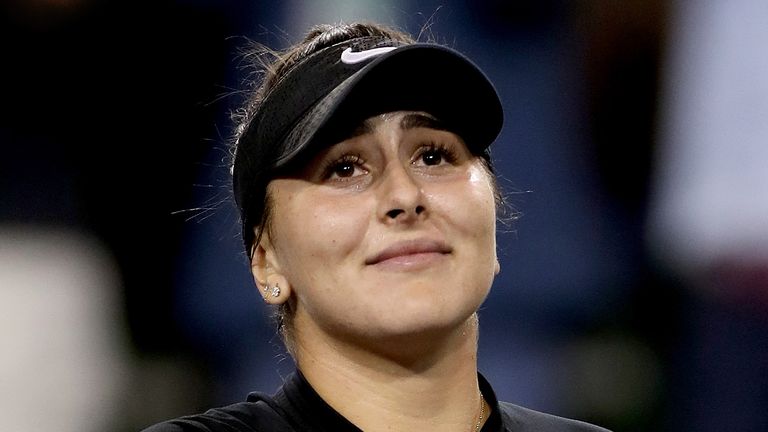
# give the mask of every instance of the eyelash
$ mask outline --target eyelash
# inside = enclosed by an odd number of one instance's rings
[[[357,168],[363,165],[365,162],[361,156],[356,154],[345,154],[339,158],[329,161],[325,166],[322,171],[322,176],[324,179],[328,179],[335,174],[337,174],[337,170],[343,165],[349,164],[353,165]],[[347,177],[339,176],[339,178],[345,178]]]
[[[452,148],[442,143],[429,142],[428,144],[421,146],[419,150],[416,155],[414,162],[420,158],[424,157],[425,154],[431,152],[435,152],[439,153],[442,157],[444,162],[449,163],[454,163],[457,159],[457,155],[456,151]]]
[[[434,152],[438,153],[442,158],[441,162],[448,163],[454,163],[457,159],[457,155],[454,149],[442,143],[430,142],[421,146],[416,153],[414,158],[413,163],[424,157],[427,153]],[[364,165],[365,161],[359,154],[346,154],[338,158],[330,161],[323,167],[322,176],[325,180],[331,178],[334,174],[338,174],[337,170],[342,166],[348,164],[354,165],[356,169]],[[342,179],[349,178],[344,176],[338,176]]]

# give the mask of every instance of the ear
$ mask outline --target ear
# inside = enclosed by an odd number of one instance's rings
[[[282,274],[275,250],[266,233],[263,233],[259,243],[253,247],[251,263],[251,270],[256,284],[263,299],[269,304],[280,304],[285,302],[291,297],[291,287],[286,277]]]

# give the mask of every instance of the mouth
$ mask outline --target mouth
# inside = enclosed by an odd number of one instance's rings
[[[389,265],[411,267],[429,263],[452,253],[452,249],[446,244],[440,241],[428,239],[413,240],[398,242],[384,249],[365,261],[365,265]]]

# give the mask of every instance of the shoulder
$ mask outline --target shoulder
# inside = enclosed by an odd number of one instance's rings
[[[523,432],[533,431],[540,432],[608,432],[608,430],[588,423],[561,417],[533,410],[516,405],[504,402],[499,402],[500,412],[504,426],[511,430]]]
[[[181,417],[153,425],[141,431],[143,432],[254,432],[259,431],[282,432],[289,432],[295,430],[289,424],[279,407],[267,398],[257,400],[238,403],[223,407],[208,410],[204,413]]]

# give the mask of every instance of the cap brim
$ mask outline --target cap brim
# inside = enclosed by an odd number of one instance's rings
[[[312,146],[333,144],[332,140],[343,138],[343,134],[350,131],[365,119],[378,114],[396,111],[424,111],[434,116],[462,138],[472,151],[479,152],[488,147],[499,134],[503,121],[503,110],[495,88],[482,71],[468,59],[459,53],[443,46],[430,44],[414,44],[397,48],[376,58],[338,85],[307,111],[284,141],[280,156],[275,162],[274,168],[282,167]]]

